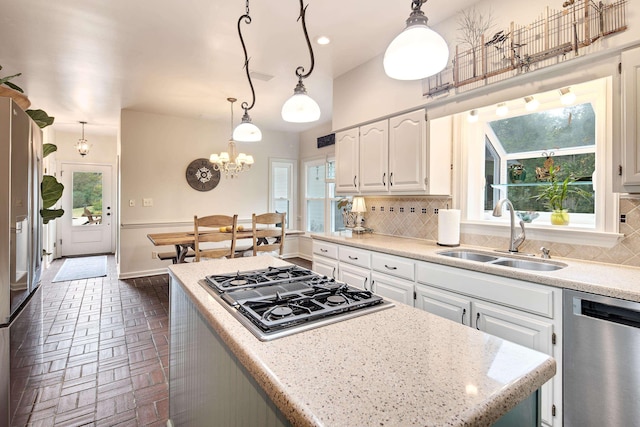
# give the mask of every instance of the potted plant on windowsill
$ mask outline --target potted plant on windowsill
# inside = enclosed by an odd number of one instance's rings
[[[568,225],[570,220],[568,209],[566,205],[567,198],[574,196],[587,198],[591,197],[591,194],[578,187],[573,187],[569,185],[577,180],[571,173],[564,180],[560,180],[557,174],[560,168],[551,163],[548,167],[548,185],[542,186],[538,195],[533,197],[537,200],[541,200],[547,208],[551,210],[551,215],[550,220],[552,225]]]

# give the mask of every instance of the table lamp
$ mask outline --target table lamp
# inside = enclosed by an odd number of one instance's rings
[[[361,196],[355,196],[352,201],[352,207],[351,211],[357,213],[356,223],[356,227],[352,230],[358,232],[364,231],[364,227],[362,227],[363,216],[362,215],[366,210],[365,199]]]

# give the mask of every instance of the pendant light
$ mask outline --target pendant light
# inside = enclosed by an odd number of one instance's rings
[[[447,64],[449,56],[449,50],[446,42],[440,35],[427,26],[428,20],[420,8],[427,0],[412,0],[412,11],[406,22],[406,27],[390,44],[385,53],[383,63],[386,74],[392,78],[400,80],[418,80],[434,75],[443,70]]]
[[[252,155],[247,155],[244,153],[237,153],[235,142],[232,135],[228,142],[228,151],[217,154],[213,153],[210,157],[210,161],[213,165],[215,170],[224,172],[226,178],[234,178],[241,172],[249,168],[255,163]],[[226,98],[231,104],[231,132],[233,136],[233,103],[238,100],[235,98]]]
[[[298,78],[298,83],[294,89],[294,93],[285,103],[282,108],[281,114],[283,119],[288,122],[301,123],[313,122],[319,120],[321,112],[318,104],[308,95],[302,80],[308,77],[312,72],[314,68],[314,56],[312,46],[307,32],[305,16],[307,6],[303,6],[303,0],[300,0],[300,13],[299,20],[301,20],[304,34],[310,55],[311,61],[311,65],[308,72],[304,73],[305,69],[301,66],[297,67],[295,73]]]
[[[89,152],[90,146],[88,142],[85,138],[84,131],[84,127],[87,122],[83,121],[78,122],[81,123],[82,127],[82,135],[80,139],[76,142],[75,147],[78,152],[82,157],[86,156]]]
[[[246,142],[254,142],[262,140],[262,134],[259,128],[252,123],[248,111],[254,107],[255,103],[255,93],[250,74],[249,65],[249,60],[246,47],[241,30],[241,24],[243,20],[247,25],[251,23],[249,4],[249,0],[246,0],[246,13],[240,17],[237,24],[238,33],[243,49],[245,59],[244,66],[252,95],[252,102],[250,106],[247,102],[242,102],[241,106],[244,110],[244,112],[241,123],[237,126],[233,132],[233,139],[237,141]]]

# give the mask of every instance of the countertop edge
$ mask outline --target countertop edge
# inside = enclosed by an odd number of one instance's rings
[[[313,239],[349,246],[422,261],[515,279],[559,288],[576,290],[614,298],[618,298],[640,303],[640,268],[634,267],[557,257],[553,257],[550,261],[566,263],[568,267],[557,271],[542,272],[506,267],[438,255],[441,251],[461,249],[468,249],[486,253],[491,251],[500,257],[501,253],[489,248],[466,245],[461,245],[454,248],[439,246],[434,242],[426,240],[404,237],[372,234],[353,237],[335,236],[320,234],[310,234]],[[414,248],[419,247],[419,252],[412,252],[376,243],[376,240],[387,242],[391,241],[406,242]],[[615,277],[619,281],[622,275],[628,276],[630,280],[636,282],[637,289],[623,288],[620,283],[605,283]],[[533,259],[529,256],[508,254],[509,257],[517,257],[523,259]],[[601,278],[604,283],[596,283],[597,278]],[[625,283],[630,285],[629,280]]]

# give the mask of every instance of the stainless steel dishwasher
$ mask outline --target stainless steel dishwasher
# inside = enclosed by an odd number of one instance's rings
[[[637,426],[640,422],[640,303],[633,302],[581,292],[565,290],[563,307],[563,344],[563,406],[565,427],[612,426]]]

